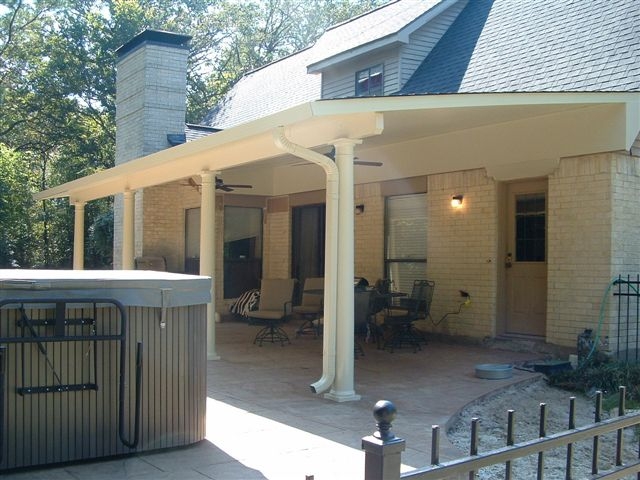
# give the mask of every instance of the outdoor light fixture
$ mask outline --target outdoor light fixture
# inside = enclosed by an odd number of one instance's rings
[[[463,195],[454,195],[451,200],[451,206],[455,208],[458,208],[462,206],[463,200]]]
[[[355,214],[358,215],[362,214],[364,212],[365,208],[364,204],[360,204],[355,206]]]

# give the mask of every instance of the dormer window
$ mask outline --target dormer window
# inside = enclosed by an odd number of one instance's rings
[[[355,96],[374,96],[383,95],[383,65],[379,64],[369,68],[356,72],[356,79]]]

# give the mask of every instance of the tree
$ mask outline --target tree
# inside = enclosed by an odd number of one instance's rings
[[[45,189],[113,166],[115,151],[115,50],[146,27],[194,35],[189,60],[187,122],[197,123],[244,73],[292,53],[314,41],[328,26],[381,4],[380,0],[220,0],[11,0],[0,7],[0,140],[11,152],[11,163],[22,163],[19,171],[29,175],[31,191]],[[31,206],[31,239],[19,236],[20,245],[12,244],[13,252],[23,252],[19,264],[52,267],[71,266],[73,209],[65,200],[54,200]],[[112,230],[111,198],[89,203],[86,209],[87,264],[98,267],[111,261],[104,247]],[[4,210],[22,211],[23,189],[18,196],[4,192]],[[9,228],[9,219],[0,218],[2,230]],[[4,186],[16,189],[19,182],[13,180]],[[33,246],[33,235],[38,238]]]
[[[0,144],[0,217],[2,221],[2,227],[0,231],[0,268],[6,268],[27,267],[31,266],[31,251],[35,246],[33,233],[34,205],[31,194],[32,190],[32,179],[30,170],[19,154]]]

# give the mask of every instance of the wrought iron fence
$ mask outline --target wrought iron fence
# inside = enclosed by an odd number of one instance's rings
[[[614,286],[614,295],[617,299],[617,322],[616,327],[615,356],[619,361],[638,363],[640,356],[640,275],[636,275],[634,279],[628,275],[625,279],[621,276],[613,282]]]
[[[548,435],[546,431],[546,404],[540,404],[539,421],[539,437],[515,444],[513,410],[508,412],[506,443],[505,447],[485,452],[479,453],[479,418],[472,419],[469,455],[451,461],[439,462],[440,429],[437,425],[432,427],[431,465],[401,473],[401,454],[405,447],[405,441],[391,433],[391,423],[396,415],[396,409],[392,402],[380,401],[374,406],[374,417],[377,423],[377,431],[372,435],[362,439],[362,447],[365,452],[365,480],[394,480],[407,479],[432,480],[467,477],[472,480],[482,468],[504,464],[503,477],[508,480],[512,478],[514,460],[533,455],[537,456],[536,479],[544,479],[545,456],[549,450],[560,448],[566,449],[565,479],[577,478],[574,474],[573,448],[576,442],[590,441],[592,450],[591,479],[612,479],[627,478],[633,474],[640,480],[640,453],[636,447],[634,459],[624,459],[624,430],[640,425],[640,413],[626,413],[625,401],[626,387],[619,387],[618,416],[603,420],[601,391],[596,393],[594,422],[588,425],[575,427],[575,398],[571,397],[568,415],[568,430]],[[616,437],[614,466],[602,472],[600,462],[601,436],[614,432]]]

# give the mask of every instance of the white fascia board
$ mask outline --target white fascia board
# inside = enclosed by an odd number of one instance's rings
[[[314,63],[307,66],[307,74],[321,73],[326,68],[345,62],[346,62],[379,49],[392,46],[396,44],[407,43],[408,39],[408,36],[405,37],[397,33],[343,52],[326,59]]]
[[[602,92],[589,93],[560,92],[556,93],[474,93],[398,96],[357,98],[353,98],[329,100],[319,100],[311,104],[316,115],[323,115],[325,111],[330,111],[334,114],[374,111],[381,112],[452,108],[485,107],[547,105],[613,104],[637,104],[640,100],[640,92]]]

